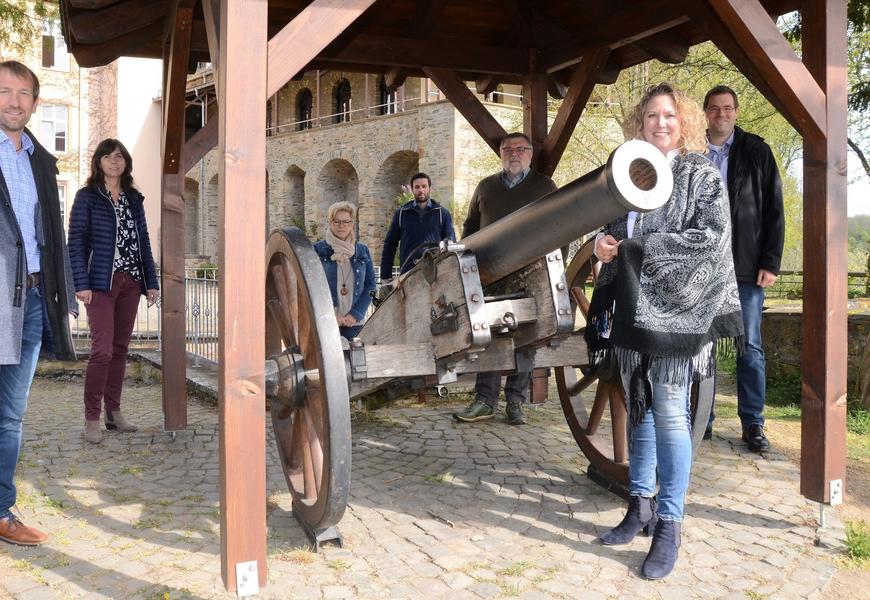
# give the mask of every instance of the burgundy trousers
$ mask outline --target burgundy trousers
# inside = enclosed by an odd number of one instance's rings
[[[141,283],[126,273],[114,272],[111,291],[93,291],[91,304],[86,305],[92,341],[91,352],[85,376],[84,399],[86,420],[100,420],[103,402],[107,411],[116,411],[120,409],[120,402],[129,344],[137,314],[140,297],[142,293]]]

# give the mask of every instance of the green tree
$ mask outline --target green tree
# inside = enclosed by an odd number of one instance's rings
[[[0,49],[15,54],[22,54],[31,48],[33,42],[40,32],[44,18],[56,15],[58,10],[57,3],[46,0],[0,0]]]

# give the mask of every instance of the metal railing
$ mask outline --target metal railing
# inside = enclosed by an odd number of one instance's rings
[[[791,299],[803,299],[803,281],[804,275],[803,271],[781,271],[776,283],[766,290],[766,297],[770,298]],[[847,290],[848,298],[870,297],[870,275],[865,272],[847,272]]]
[[[204,359],[216,362],[218,355],[218,268],[186,268],[185,273],[185,329],[186,349],[192,356],[194,366],[199,366],[200,360]],[[143,349],[153,349],[160,350],[162,346],[162,335],[160,302],[150,307],[144,295],[140,300],[137,316],[131,340],[131,347]],[[80,313],[72,327],[72,334],[79,348],[83,349],[89,346],[90,334],[85,308],[80,304]],[[379,267],[375,266],[376,281],[379,286]],[[399,268],[394,266],[393,277],[399,276]],[[374,309],[370,306],[369,314]]]

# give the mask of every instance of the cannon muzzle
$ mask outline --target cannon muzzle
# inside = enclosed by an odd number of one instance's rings
[[[561,247],[631,211],[646,212],[662,206],[671,196],[673,185],[673,176],[666,157],[651,144],[638,140],[632,140],[621,145],[611,154],[606,164],[467,237],[461,241],[465,248],[474,252],[479,270],[481,283],[485,286],[506,277],[556,249]]]

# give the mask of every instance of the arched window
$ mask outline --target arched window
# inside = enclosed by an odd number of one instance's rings
[[[268,100],[266,108],[266,137],[273,135],[272,114],[273,110],[272,101]]]
[[[351,87],[350,82],[346,79],[342,79],[335,85],[334,96],[334,112],[335,114],[334,123],[342,123],[350,121],[351,101]]]
[[[313,99],[311,91],[306,87],[298,93],[296,103],[297,112],[296,116],[297,126],[297,130],[303,130],[312,128],[312,115]]]
[[[383,115],[388,114],[393,114],[397,112],[396,90],[387,87],[385,79],[382,75],[379,82],[379,114]]]

